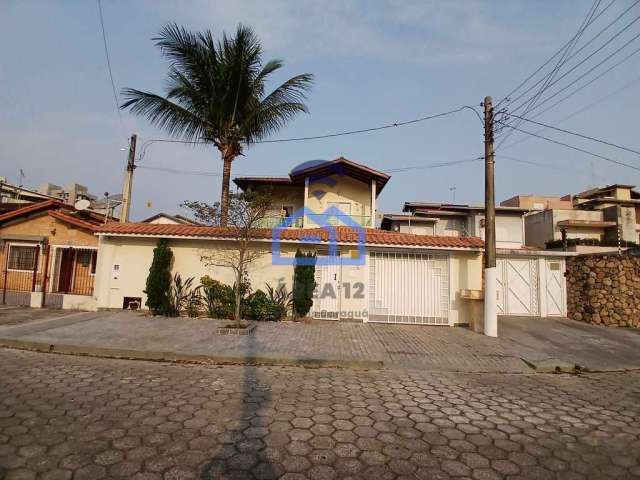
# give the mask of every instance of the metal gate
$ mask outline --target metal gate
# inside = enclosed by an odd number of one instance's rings
[[[449,325],[449,260],[448,255],[410,253],[370,252],[369,257],[369,321],[374,322],[437,325]]]
[[[316,286],[311,314],[313,318],[320,319],[339,320],[341,309],[341,278],[342,270],[340,262],[340,257],[336,255],[335,261],[328,264],[324,264],[316,265],[315,272],[315,278]]]
[[[497,305],[498,314],[509,315],[536,316],[540,314],[539,288],[538,281],[538,259],[497,259],[497,290],[498,294]]]
[[[550,316],[562,316],[566,315],[566,298],[564,270],[564,262],[557,260],[545,260],[545,280],[544,291],[546,299],[546,314]]]
[[[40,248],[38,244],[24,243],[16,243],[2,242],[0,249],[0,264],[3,268],[0,272],[0,304],[22,306],[30,306],[31,300],[31,292],[35,291],[38,278],[38,266],[40,258]]]

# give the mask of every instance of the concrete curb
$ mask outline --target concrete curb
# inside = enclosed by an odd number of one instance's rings
[[[368,370],[381,369],[384,365],[383,361],[300,358],[287,358],[248,356],[200,355],[171,352],[162,352],[139,350],[57,344],[57,345],[39,342],[5,338],[0,338],[0,348],[9,348],[39,352],[107,358],[135,360],[223,365],[261,365],[284,366],[297,366],[313,368],[326,367]]]

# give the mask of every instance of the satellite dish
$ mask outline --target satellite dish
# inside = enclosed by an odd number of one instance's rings
[[[82,199],[75,202],[74,206],[76,210],[85,210],[89,208],[90,206],[90,201],[86,199]]]

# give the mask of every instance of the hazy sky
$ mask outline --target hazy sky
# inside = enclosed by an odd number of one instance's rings
[[[263,41],[266,58],[279,57],[286,62],[277,81],[302,72],[314,73],[316,83],[309,100],[310,114],[299,117],[275,138],[307,136],[403,121],[467,105],[478,105],[486,94],[500,99],[572,37],[592,4],[591,0],[484,1],[276,1],[137,1],[103,0],[104,17],[116,86],[163,92],[166,63],[151,40],[165,22],[175,21],[191,28],[232,31],[239,22],[252,26]],[[135,131],[142,141],[167,135],[123,111],[121,126],[115,107],[106,65],[96,1],[1,1],[0,6],[0,174],[16,182],[19,169],[25,170],[27,187],[46,181],[61,184],[73,181],[87,185],[93,193],[120,192],[126,155],[126,137]],[[233,174],[285,174],[300,162],[344,156],[382,170],[467,159],[483,154],[481,122],[469,111],[450,116],[397,129],[325,140],[255,146],[234,164]],[[532,138],[503,151],[504,155],[543,166],[498,157],[496,167],[497,200],[519,193],[561,194],[579,191],[593,182],[640,184],[640,173]],[[639,147],[637,114],[640,100],[640,62],[640,54],[537,119],[551,124],[608,95],[606,99],[559,125],[634,148]],[[379,198],[379,209],[399,212],[405,200],[452,201],[451,187],[456,187],[456,202],[476,203],[483,200],[483,173],[481,161],[434,169],[412,170],[395,174]],[[161,210],[175,214],[184,199],[219,200],[220,178],[208,176],[179,175],[139,168],[134,175],[133,217],[138,219]],[[221,172],[218,150],[167,144],[151,144],[141,166]],[[636,155],[547,130],[544,134],[619,160],[640,165]],[[548,92],[553,93],[640,32],[640,21]],[[633,2],[618,0],[585,32],[583,44]],[[572,66],[640,14],[638,5],[573,61]],[[587,78],[591,78],[639,46],[639,39]],[[522,128],[536,132],[537,126],[523,124]],[[516,133],[504,145],[522,138]]]

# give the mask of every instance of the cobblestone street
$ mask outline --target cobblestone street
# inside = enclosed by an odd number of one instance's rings
[[[499,478],[564,479],[640,478],[640,372],[584,375],[512,375],[366,371],[280,367],[203,366],[97,359],[0,349],[0,478],[84,479],[117,478],[150,479],[315,478],[413,478],[423,479],[474,478],[479,480]]]

